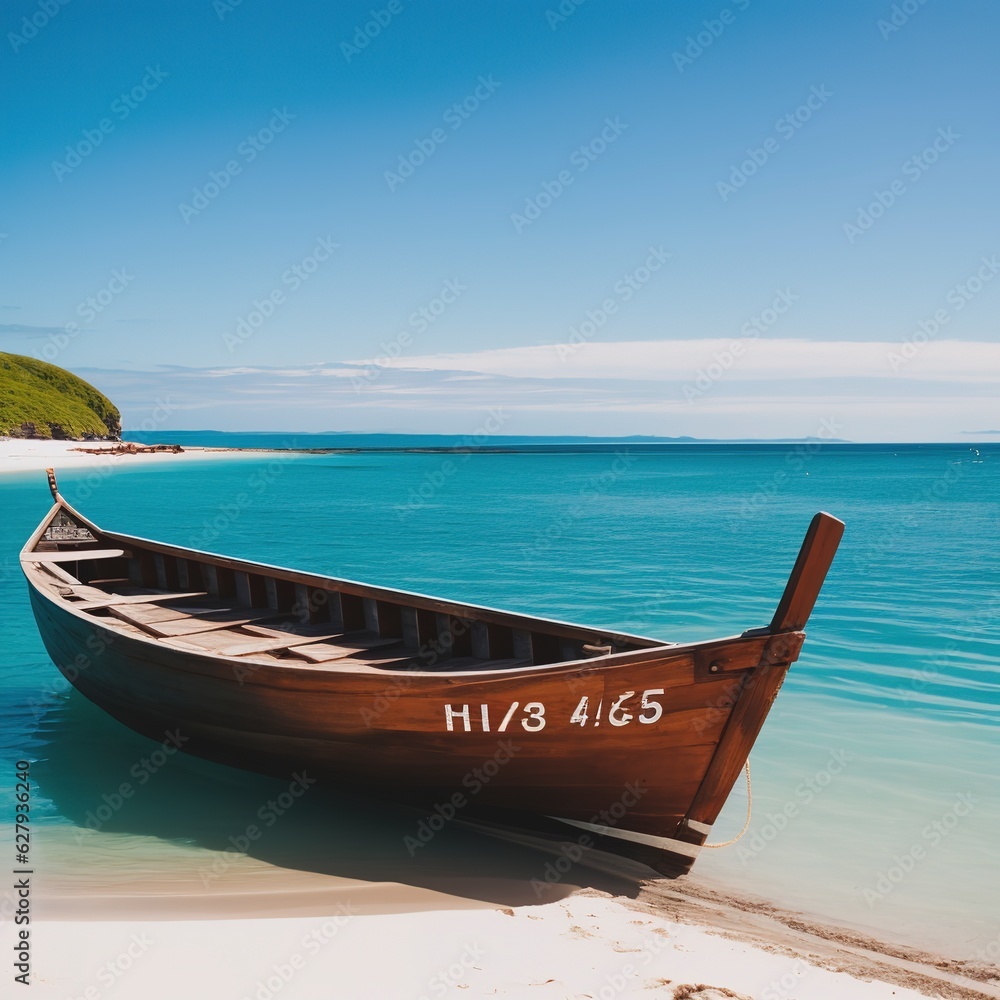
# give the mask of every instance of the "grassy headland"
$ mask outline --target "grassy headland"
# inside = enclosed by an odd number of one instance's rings
[[[28,438],[119,438],[121,430],[120,413],[110,400],[88,383],[61,368],[33,358],[0,352],[0,435]]]

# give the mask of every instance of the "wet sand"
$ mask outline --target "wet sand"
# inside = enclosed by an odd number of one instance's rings
[[[1000,998],[1000,970],[908,950],[710,885],[695,872],[677,880],[655,879],[641,866],[590,850],[561,880],[551,878],[554,848],[535,848],[458,826],[442,832],[428,855],[413,859],[400,852],[399,834],[418,814],[413,810],[360,806],[356,816],[363,835],[348,850],[342,837],[332,837],[333,855],[318,863],[312,844],[285,856],[286,866],[230,851],[62,826],[46,828],[36,887],[34,947],[35,996],[83,996],[88,986],[115,980],[116,996],[154,1000],[188,991],[190,963],[198,953],[212,954],[219,995],[260,998],[309,996],[322,979],[324,997],[443,996],[438,987],[463,988],[462,996],[616,997],[620,996],[816,998]],[[386,879],[354,877],[362,868],[384,869]],[[683,992],[687,987],[714,987],[718,992]],[[276,970],[296,973],[285,983]],[[298,954],[301,970],[288,964]]]

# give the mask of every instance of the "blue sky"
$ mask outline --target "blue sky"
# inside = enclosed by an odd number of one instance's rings
[[[165,428],[468,432],[496,406],[508,413],[505,433],[636,433],[742,437],[815,435],[826,419],[854,440],[964,439],[962,433],[998,428],[998,235],[995,41],[1000,13],[988,2],[629,2],[405,2],[265,4],[262,0],[39,4],[8,2],[0,18],[0,69],[7,140],[0,149],[0,349],[49,358],[107,388],[134,427],[169,397]]]

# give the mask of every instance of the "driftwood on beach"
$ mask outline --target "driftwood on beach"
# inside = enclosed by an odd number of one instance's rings
[[[160,453],[171,453],[176,454],[183,453],[184,449],[178,444],[168,444],[146,445],[133,442],[120,442],[110,447],[91,448],[79,447],[70,450],[91,454],[104,455],[126,455]]]

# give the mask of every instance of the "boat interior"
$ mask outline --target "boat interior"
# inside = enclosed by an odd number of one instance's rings
[[[104,532],[60,506],[21,555],[27,572],[39,589],[112,630],[193,653],[288,666],[390,670],[465,671],[498,670],[583,660],[667,645],[659,640],[592,629],[259,565]]]

